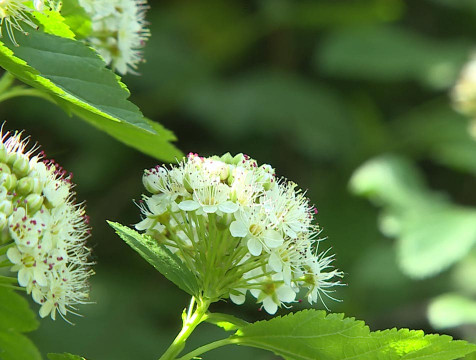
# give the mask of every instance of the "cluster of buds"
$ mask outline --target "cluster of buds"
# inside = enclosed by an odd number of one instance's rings
[[[295,183],[281,179],[277,181],[274,169],[269,165],[258,166],[256,161],[243,154],[204,158],[193,153],[176,166],[155,168],[144,171],[143,182],[145,187],[152,195],[143,197],[139,204],[144,219],[136,225],[136,229],[144,232],[174,252],[195,274],[202,290],[202,297],[212,302],[228,298],[236,304],[243,304],[248,290],[269,314],[274,314],[282,304],[295,302],[301,289],[305,289],[308,301],[312,304],[323,294],[329,296],[333,286],[338,285],[342,273],[332,268],[333,257],[318,253],[319,227],[312,223],[316,210]]]
[[[145,13],[148,7],[145,0],[79,0],[80,4],[91,18],[92,22],[92,32],[86,40],[103,58],[106,63],[122,74],[130,73],[134,73],[139,63],[143,61],[141,49],[150,35],[150,31],[146,28]]]
[[[74,313],[76,305],[88,302],[89,294],[88,278],[93,272],[90,268],[90,250],[86,246],[86,240],[89,236],[88,218],[82,205],[76,204],[70,176],[53,161],[42,159],[43,154],[34,155],[34,150],[25,151],[27,142],[21,139],[21,133],[7,134],[1,135],[0,152],[0,245],[0,257],[4,258],[1,264],[9,266],[11,271],[17,273],[18,284],[26,289],[36,303],[41,305],[39,313],[42,318],[50,315],[54,320],[57,312],[64,318],[69,311]]]

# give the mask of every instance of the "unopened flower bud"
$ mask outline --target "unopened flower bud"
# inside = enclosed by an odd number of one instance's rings
[[[8,191],[12,191],[16,187],[17,183],[17,176],[16,178],[15,174],[2,174],[1,177],[2,184]]]
[[[0,202],[0,212],[6,215],[6,216],[10,216],[12,214],[13,210],[13,206],[11,200],[5,199]]]
[[[3,145],[0,145],[0,163],[5,163],[7,160],[7,151]]]
[[[36,212],[40,210],[40,209],[43,204],[44,199],[41,195],[33,193],[33,194],[28,195],[25,199],[28,212],[31,215],[35,214]]]
[[[27,195],[32,192],[32,191],[34,187],[34,181],[32,178],[28,177],[24,177],[17,181],[18,182],[16,186],[16,192],[21,195]]]
[[[22,177],[27,176],[30,170],[29,160],[25,155],[21,154],[19,155],[18,155],[12,166],[12,170],[18,177]]]

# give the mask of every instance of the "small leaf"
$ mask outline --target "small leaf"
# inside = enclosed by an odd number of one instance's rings
[[[86,360],[85,358],[80,356],[74,355],[68,353],[58,354],[54,353],[50,353],[47,355],[49,360]]]
[[[476,350],[476,345],[470,344],[464,341],[453,341],[451,337],[446,335],[425,335],[422,331],[400,330],[395,329],[373,332],[361,321],[357,321],[353,318],[344,318],[343,314],[327,314],[323,311],[311,310],[305,310],[282,317],[276,317],[268,321],[260,321],[241,328],[231,339],[234,343],[268,350],[287,359],[300,360],[342,360],[346,359],[361,360],[427,359],[438,360],[451,360],[460,358]]]
[[[197,296],[199,292],[199,288],[196,278],[193,274],[178,257],[174,254],[166,247],[158,243],[152,239],[118,223],[108,221],[108,223],[124,241],[136,251],[148,262],[167,278],[184,291],[193,296]]]
[[[476,324],[476,302],[471,299],[455,293],[440,295],[431,302],[428,308],[428,318],[430,322],[435,329],[445,329],[459,326],[467,324]]]
[[[71,30],[60,13],[56,11],[47,11],[47,13],[35,12],[34,16],[41,25],[43,31],[49,34],[71,39],[75,39],[75,34]]]
[[[218,326],[222,328],[226,331],[233,331],[241,328],[245,326],[249,325],[249,323],[232,315],[219,313],[207,313],[207,317],[206,317],[205,321],[213,324]]]
[[[0,331],[8,331],[27,332],[32,331],[38,328],[39,324],[35,314],[29,307],[27,300],[22,296],[9,289],[6,289],[0,286]]]
[[[84,8],[80,5],[78,0],[62,0],[61,15],[65,18],[65,22],[79,39],[83,39],[90,35],[92,29],[92,25],[91,20]]]
[[[41,356],[39,351],[31,341],[26,337],[18,333],[11,331],[0,331],[0,360],[41,360]]]

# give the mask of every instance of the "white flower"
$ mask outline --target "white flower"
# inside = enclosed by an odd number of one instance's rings
[[[88,221],[83,207],[75,203],[70,176],[60,167],[52,161],[42,160],[31,151],[25,152],[26,142],[21,140],[19,132],[12,135],[1,135],[0,150],[0,187],[0,222],[8,226],[8,233],[3,232],[8,248],[5,256],[12,264],[10,270],[16,273],[19,285],[26,288],[27,293],[32,295],[33,300],[41,305],[40,316],[44,317],[48,315],[55,319],[57,310],[63,318],[78,304],[86,303],[88,299],[88,287],[87,280],[92,274],[89,261],[90,251],[84,244],[89,236]],[[13,175],[17,178],[13,183],[10,178]]]
[[[145,171],[143,179],[144,187],[153,195],[144,197],[139,206],[145,218],[136,225],[136,229],[144,231],[159,243],[166,246],[189,266],[201,286],[202,296],[210,301],[229,299],[237,305],[244,303],[248,290],[269,314],[274,314],[278,308],[295,301],[296,295],[301,288],[306,288],[308,300],[312,303],[322,293],[329,296],[330,288],[340,283],[334,279],[343,274],[331,268],[331,258],[317,252],[319,228],[311,223],[316,210],[309,205],[309,201],[294,183],[281,180],[276,181],[274,169],[268,165],[258,166],[256,161],[243,154],[206,158],[190,153],[186,159],[171,168],[159,167]]]
[[[92,32],[87,40],[102,57],[107,64],[111,64],[111,66],[121,74],[134,73],[139,63],[143,62],[141,49],[150,35],[149,31],[146,27],[145,14],[148,7],[145,0],[81,0],[80,4],[86,11],[92,19]]]
[[[261,254],[263,247],[270,249],[276,248],[283,244],[284,240],[281,233],[271,228],[271,224],[264,211],[261,211],[262,207],[255,207],[250,209],[246,209],[236,214],[236,220],[230,224],[230,231],[233,237],[245,237],[247,240],[247,245],[252,255],[258,256]]]
[[[458,111],[466,115],[471,116],[476,115],[476,55],[473,55],[472,59],[464,66],[462,70],[458,80],[455,85],[451,93],[454,106]]]

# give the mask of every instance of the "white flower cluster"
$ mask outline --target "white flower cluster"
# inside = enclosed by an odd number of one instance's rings
[[[141,49],[150,35],[150,31],[146,28],[145,13],[148,7],[146,0],[79,0],[80,4],[92,19],[92,33],[87,39],[88,43],[101,55],[106,63],[111,66],[121,74],[134,73],[139,63],[143,61]]]
[[[31,19],[29,15],[30,14],[35,11],[42,11],[45,5],[49,1],[45,0],[33,0],[33,2],[28,0],[0,0],[0,36],[3,36],[2,31],[3,24],[5,23],[5,28],[12,42],[17,45],[15,38],[13,28],[23,33],[25,33],[22,27],[22,23],[26,24],[35,29],[37,26]]]
[[[88,219],[82,206],[75,203],[70,175],[52,161],[42,159],[42,154],[33,157],[33,150],[25,152],[26,142],[21,140],[21,133],[9,134],[1,135],[0,152],[0,245],[0,254],[5,254],[10,263],[11,271],[17,272],[18,284],[26,289],[36,303],[41,305],[39,313],[42,318],[48,315],[55,319],[57,310],[64,319],[68,312],[74,313],[76,304],[87,303],[89,295],[88,277],[94,272],[90,269],[90,251],[85,244],[90,232],[88,225]]]
[[[337,280],[343,274],[330,266],[334,258],[317,252],[319,228],[312,223],[316,210],[295,183],[276,179],[274,169],[268,165],[258,166],[256,161],[243,154],[206,158],[191,153],[184,161],[170,168],[158,167],[145,171],[142,182],[152,196],[143,196],[140,206],[144,217],[136,226],[176,253],[195,274],[199,280],[204,297],[211,301],[229,297],[235,304],[243,304],[248,290],[269,314],[273,314],[285,303],[293,303],[301,288],[305,288],[308,301],[312,304],[323,294],[329,296],[332,287],[341,283]]]

